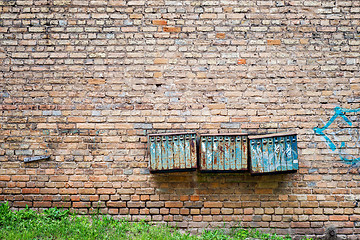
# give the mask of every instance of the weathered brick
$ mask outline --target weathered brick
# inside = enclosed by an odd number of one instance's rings
[[[72,205],[73,208],[89,208],[91,205],[91,203],[89,202],[73,202]]]
[[[13,175],[11,178],[12,181],[25,182],[30,180],[30,177],[27,175]]]
[[[48,208],[52,206],[52,203],[51,202],[41,201],[36,201],[33,203],[33,207],[39,208],[38,207],[44,208]]]
[[[126,207],[126,202],[108,202],[105,204],[109,207],[113,207],[120,208]]]
[[[167,201],[169,202],[165,202],[165,207],[168,208],[179,208],[183,207],[183,202],[175,201]]]
[[[50,176],[50,181],[55,182],[67,182],[69,178],[69,177],[65,175],[66,176],[62,175],[64,176]]]
[[[106,80],[104,79],[89,79],[88,82],[88,84],[98,85],[101,84],[105,84]]]
[[[223,203],[221,202],[204,202],[204,207],[207,208],[221,208],[223,205]]]
[[[171,32],[169,33],[174,32],[181,32],[181,27],[163,27],[163,31],[166,32]]]

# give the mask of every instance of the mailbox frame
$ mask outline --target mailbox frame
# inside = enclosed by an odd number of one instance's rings
[[[161,172],[184,171],[195,171],[197,168],[197,132],[176,132],[174,133],[166,133],[148,134],[148,142],[149,164],[149,170],[152,172]]]
[[[262,135],[249,135],[249,156],[250,170],[251,174],[266,174],[284,172],[295,172],[299,169],[298,162],[298,158],[297,135],[295,132],[284,132],[282,133],[278,133]]]
[[[218,134],[200,134],[199,139],[199,151],[198,164],[200,172],[228,172],[247,171],[249,168],[248,161],[249,157],[248,150],[248,133],[220,133]],[[215,150],[221,147],[223,149],[219,151]]]

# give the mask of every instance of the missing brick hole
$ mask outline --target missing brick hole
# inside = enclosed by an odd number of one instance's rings
[[[11,6],[17,5],[16,4],[16,0],[3,0],[4,5]]]
[[[326,231],[325,235],[324,240],[333,240],[337,239],[337,230],[335,226],[329,226],[326,230]]]
[[[160,87],[164,84],[156,84],[155,83],[156,87]]]

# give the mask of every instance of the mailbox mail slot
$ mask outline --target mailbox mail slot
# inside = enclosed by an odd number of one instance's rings
[[[165,134],[148,134],[148,145],[150,153],[150,171],[159,171],[182,170],[189,170],[197,168],[196,147],[196,133],[169,133]]]
[[[248,170],[248,141],[247,134],[239,133],[235,134],[218,134],[214,135],[208,134],[200,136],[200,170],[205,171],[229,171]]]
[[[251,173],[266,173],[287,171],[298,170],[298,160],[297,139],[295,133],[276,133],[278,134],[259,135],[253,136],[249,136],[250,143],[251,169],[250,167]]]

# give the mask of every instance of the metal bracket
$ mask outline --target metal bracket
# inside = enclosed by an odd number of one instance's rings
[[[38,156],[32,157],[24,158],[24,162],[26,163],[36,161],[50,158],[50,155],[40,155],[42,156]]]

